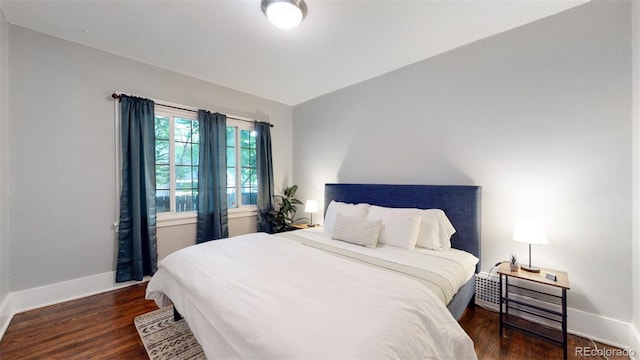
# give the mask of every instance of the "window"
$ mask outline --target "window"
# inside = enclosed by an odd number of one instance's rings
[[[199,125],[196,114],[192,112],[167,108],[162,106],[156,106],[155,111],[156,198],[157,213],[177,213],[192,212],[197,211],[199,147]],[[228,208],[252,207],[257,204],[256,148],[254,124],[252,123],[228,119],[226,131],[227,153],[227,194]]]
[[[157,212],[189,212],[196,211],[197,201],[197,194],[199,150],[199,123],[192,112],[184,111],[168,110],[163,107],[155,107],[155,144],[156,166],[156,204]]]
[[[230,118],[227,122],[226,136],[227,134],[227,200],[229,208],[236,208],[247,206],[256,205],[257,201],[257,190],[256,155],[256,136],[254,124],[252,123],[230,120]]]

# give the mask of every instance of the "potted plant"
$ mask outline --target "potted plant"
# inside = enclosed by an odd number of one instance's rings
[[[510,271],[515,272],[519,271],[519,267],[518,260],[516,255],[512,253],[510,259]]]
[[[273,232],[276,233],[287,231],[292,229],[292,224],[297,221],[305,218],[294,219],[297,209],[297,205],[304,205],[299,199],[295,198],[295,194],[297,190],[297,185],[293,185],[284,189],[283,195],[274,195],[275,202],[277,206],[277,210],[275,209],[268,211],[266,215],[266,219],[272,226]]]

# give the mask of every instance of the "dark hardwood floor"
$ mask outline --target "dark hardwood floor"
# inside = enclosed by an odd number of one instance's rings
[[[0,344],[0,359],[148,359],[133,323],[133,319],[139,315],[157,309],[153,302],[144,299],[146,284],[140,284],[121,289],[18,314],[13,319]],[[460,324],[474,341],[478,359],[562,359],[562,348],[508,329],[503,337],[499,337],[498,314],[477,307],[469,310],[463,315]],[[575,356],[575,347],[580,346],[594,348],[592,343],[586,339],[570,335],[569,340],[569,359],[587,359],[582,356]],[[626,358],[609,356],[609,360]],[[601,343],[598,348],[605,347]]]
[[[499,332],[499,314],[477,306],[473,309],[468,308],[459,322],[462,327],[473,340],[478,359],[563,359],[563,351],[561,347],[511,329],[504,329],[504,336],[500,339]],[[568,359],[603,359],[603,357],[592,356],[591,349],[596,353],[602,349],[620,350],[620,349],[599,343],[593,343],[588,339],[568,334]],[[629,356],[613,356],[606,353],[608,360],[629,359]],[[530,328],[533,324],[522,319],[519,324]]]
[[[146,283],[92,296],[21,313],[14,316],[0,344],[0,359],[148,359],[132,320],[138,315],[157,309],[156,303],[144,299]]]

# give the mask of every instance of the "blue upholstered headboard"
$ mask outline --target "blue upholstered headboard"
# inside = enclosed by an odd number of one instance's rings
[[[359,184],[358,184],[325,184],[325,211],[332,200],[349,203],[366,203],[386,207],[432,209],[443,209],[457,231],[451,238],[452,247],[469,252],[479,258],[481,249],[480,234],[481,186],[426,185]],[[477,264],[476,273],[480,268],[480,263]]]

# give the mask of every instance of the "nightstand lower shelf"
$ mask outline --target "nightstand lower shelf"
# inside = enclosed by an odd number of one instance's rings
[[[558,345],[565,347],[565,341],[561,330],[552,328],[517,317],[513,315],[502,314],[506,317],[502,322],[504,327],[514,329],[527,334]]]

